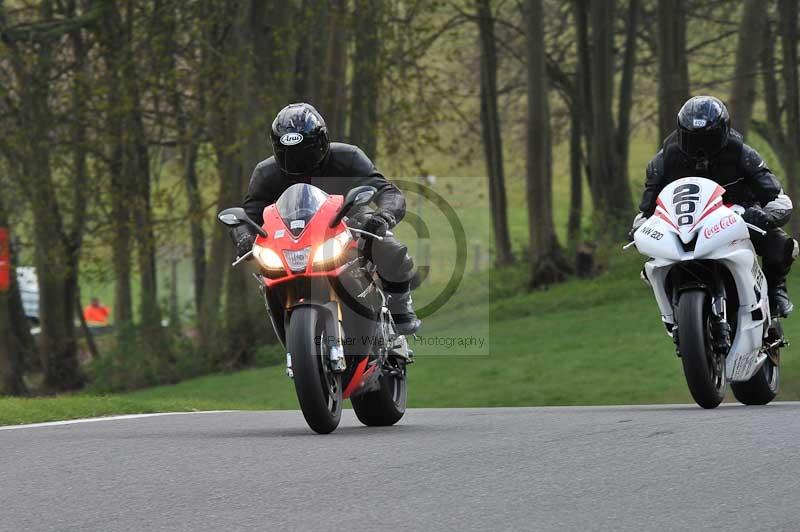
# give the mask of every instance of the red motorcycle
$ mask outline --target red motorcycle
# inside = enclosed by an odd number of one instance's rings
[[[234,261],[234,267],[253,256],[260,267],[259,280],[273,327],[287,353],[287,373],[293,380],[302,412],[309,426],[318,433],[330,433],[339,425],[343,399],[349,398],[359,420],[367,426],[392,426],[404,416],[407,397],[406,367],[414,360],[404,336],[397,335],[371,255],[372,240],[383,238],[348,225],[346,216],[354,207],[368,204],[376,193],[374,187],[355,187],[345,197],[327,194],[313,185],[298,183],[287,189],[274,204],[264,208],[264,224],[260,227],[248,217],[242,208],[225,209],[217,218],[228,227],[250,224],[258,234],[252,251]]]

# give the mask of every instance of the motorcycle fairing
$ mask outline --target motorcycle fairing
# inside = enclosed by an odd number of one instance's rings
[[[722,199],[725,189],[719,185],[705,178],[693,177],[688,177],[676,181],[667,185],[658,196],[654,215],[662,220],[672,228],[684,244],[689,244],[701,222],[713,212],[723,206]]]
[[[285,334],[292,311],[300,307],[309,306],[317,308],[325,320],[325,329],[331,344],[343,347],[347,362],[347,368],[343,376],[343,398],[350,398],[379,388],[380,367],[370,356],[371,350],[363,352],[355,342],[351,343],[354,337],[360,338],[367,334],[364,324],[356,323],[361,317],[356,318],[350,312],[349,323],[354,327],[350,332],[343,330],[343,303],[338,300],[343,293],[358,292],[354,285],[337,292],[333,285],[338,282],[357,283],[356,279],[350,279],[345,271],[354,265],[349,262],[336,267],[318,271],[314,269],[313,258],[316,250],[328,240],[349,229],[343,221],[331,228],[329,224],[343,204],[344,199],[341,195],[314,196],[315,201],[296,209],[302,217],[303,226],[301,231],[291,231],[294,220],[281,212],[277,203],[266,207],[263,212],[264,228],[269,236],[256,238],[255,244],[271,249],[280,257],[284,270],[280,276],[272,278],[262,274],[263,283],[262,287],[271,320],[281,342],[285,344]],[[299,251],[309,249],[307,265],[303,270],[292,269],[287,260],[285,252]],[[293,281],[302,282],[304,277],[309,283],[303,284],[306,288],[303,293],[296,293]],[[352,240],[346,247],[355,250],[358,244]]]
[[[653,258],[645,263],[644,269],[669,334],[675,324],[671,295],[665,289],[668,276],[674,264],[696,260],[711,260],[720,263],[730,271],[735,283],[739,301],[737,328],[730,350],[726,358],[726,378],[730,381],[747,381],[757,372],[767,356],[760,351],[770,322],[767,288],[744,220],[730,208],[722,204],[724,189],[712,181],[701,178],[685,178],[672,183],[660,193],[657,210],[633,235],[637,250]],[[677,194],[679,202],[690,201],[703,208],[684,207],[667,209]],[[678,222],[678,216],[684,216],[682,226]],[[690,222],[687,214],[697,213]],[[692,193],[687,201],[686,192]]]
[[[293,235],[274,203],[263,210],[264,228],[268,233],[267,237],[258,236],[254,244],[272,249],[281,259],[284,269],[284,275],[276,278],[270,278],[264,275],[264,283],[269,287],[289,281],[299,276],[314,277],[325,277],[338,275],[343,267],[320,271],[314,271],[312,259],[317,248],[329,239],[348,229],[342,221],[333,228],[328,227],[328,221],[331,220],[343,203],[343,196],[337,195],[330,195],[325,201],[314,216],[305,224],[302,232],[297,235]],[[305,269],[301,271],[293,271],[286,259],[284,251],[299,252],[310,247],[307,264]],[[349,247],[355,247],[355,243],[351,242]],[[285,229],[276,231],[277,226]]]

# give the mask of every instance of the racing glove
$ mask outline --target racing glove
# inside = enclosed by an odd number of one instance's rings
[[[384,237],[391,226],[395,225],[395,218],[389,213],[385,211],[377,211],[370,216],[363,225],[363,230],[381,237]]]
[[[746,222],[765,230],[775,227],[775,222],[772,216],[759,207],[748,207],[742,215],[742,217]]]
[[[240,225],[231,229],[230,234],[236,246],[237,253],[237,257],[241,257],[252,250],[256,237],[256,235],[252,229],[252,228],[246,225]]]
[[[635,218],[632,224],[632,226],[628,234],[628,240],[633,242],[634,238],[634,234],[648,219],[644,214],[640,212]]]

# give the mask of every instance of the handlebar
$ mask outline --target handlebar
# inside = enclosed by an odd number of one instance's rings
[[[749,223],[745,222],[746,225],[749,229],[754,231],[758,233],[763,236],[767,234],[767,231],[764,230],[759,227]]]
[[[364,235],[380,241],[384,241],[384,237],[359,229],[352,228],[348,228],[349,230],[358,234]],[[392,237],[395,235],[391,231],[387,231],[386,236]]]
[[[239,257],[232,263],[232,267],[236,267],[243,262],[249,258],[253,255],[253,251],[251,250],[244,254],[243,256]]]

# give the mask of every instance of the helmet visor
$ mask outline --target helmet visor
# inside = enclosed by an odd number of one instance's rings
[[[703,159],[717,154],[724,146],[725,140],[725,136],[723,130],[695,132],[680,129],[679,136],[680,147],[683,152],[692,157],[698,159]]]
[[[275,147],[275,158],[280,167],[285,173],[293,175],[305,175],[311,173],[319,164],[321,160],[318,147],[314,145],[297,146],[287,147],[279,145]]]

